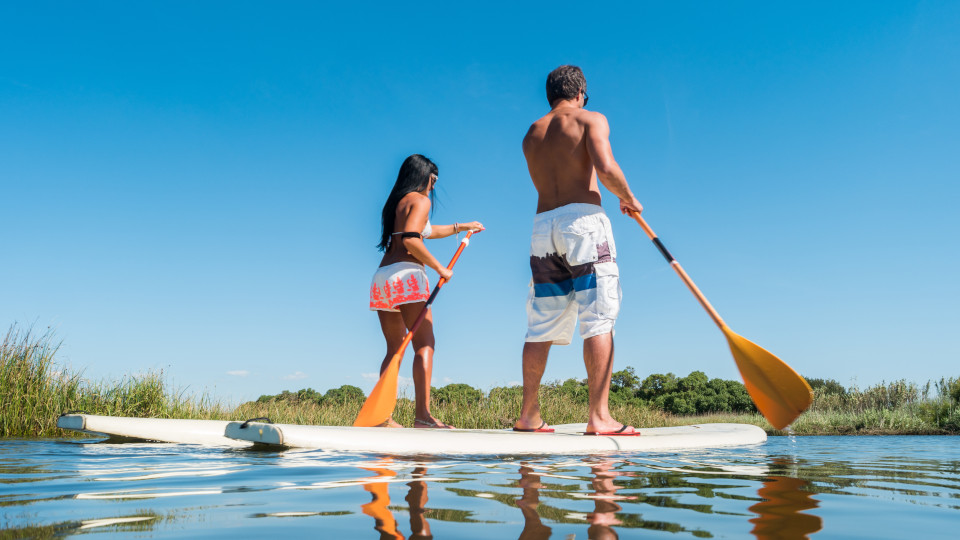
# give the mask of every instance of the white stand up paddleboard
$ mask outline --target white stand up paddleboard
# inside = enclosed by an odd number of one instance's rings
[[[603,452],[623,452],[707,448],[760,444],[766,441],[767,436],[764,430],[756,426],[743,424],[706,424],[677,427],[639,429],[641,436],[606,436],[584,435],[586,424],[569,424],[554,426],[555,433],[528,433],[509,430],[465,429],[412,429],[288,425],[250,421],[227,423],[225,435],[234,439],[281,447],[307,448],[340,451],[380,452],[394,454],[462,454],[481,455],[504,454],[581,454]]]
[[[66,414],[58,417],[57,424],[59,428],[99,435],[106,435],[115,440],[129,440],[239,447],[248,447],[250,443],[224,437],[227,421],[175,419],[139,418],[118,417],[81,414]]]

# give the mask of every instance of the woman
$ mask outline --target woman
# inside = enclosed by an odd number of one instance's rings
[[[438,176],[438,167],[423,155],[416,154],[408,157],[401,166],[396,182],[382,210],[382,233],[378,248],[385,253],[371,283],[370,309],[377,311],[381,327],[387,346],[387,352],[381,367],[381,374],[387,367],[390,359],[425,306],[430,294],[425,266],[432,268],[442,278],[449,280],[453,273],[444,266],[426,249],[423,239],[443,238],[470,230],[483,229],[482,224],[475,221],[450,225],[431,225],[428,220]],[[434,417],[429,410],[433,352],[435,344],[431,312],[429,311],[412,339],[415,355],[413,369],[416,408],[414,428],[451,428]],[[391,418],[383,426],[402,427]]]

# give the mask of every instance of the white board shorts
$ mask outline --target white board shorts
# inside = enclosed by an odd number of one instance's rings
[[[370,310],[398,312],[397,306],[408,303],[421,302],[428,300],[430,294],[428,278],[423,265],[411,262],[400,262],[378,268],[372,279],[370,290]]]
[[[584,339],[613,331],[620,308],[622,296],[611,224],[601,206],[575,202],[535,216],[531,240],[530,263],[532,274],[527,304],[528,329],[525,340],[529,342],[551,342],[558,345],[570,344],[578,318],[580,325],[580,335]]]

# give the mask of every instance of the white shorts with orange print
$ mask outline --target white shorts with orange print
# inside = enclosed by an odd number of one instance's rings
[[[429,298],[430,293],[428,278],[423,266],[419,264],[410,262],[400,262],[379,268],[373,277],[370,289],[370,310],[376,310],[398,312],[397,306],[404,304],[425,301]]]

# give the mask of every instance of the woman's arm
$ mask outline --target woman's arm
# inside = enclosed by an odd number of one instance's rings
[[[445,238],[460,233],[464,233],[471,230],[483,230],[483,225],[477,221],[472,221],[470,222],[460,222],[450,225],[433,225],[431,234],[429,239]]]
[[[420,233],[426,225],[430,207],[429,199],[417,194],[406,195],[408,196],[414,195],[408,205],[398,205],[397,220],[397,232],[411,232]],[[419,237],[401,237],[404,249],[423,264],[435,270],[440,276],[449,280],[453,273],[440,263],[429,251],[424,244],[423,239]]]

